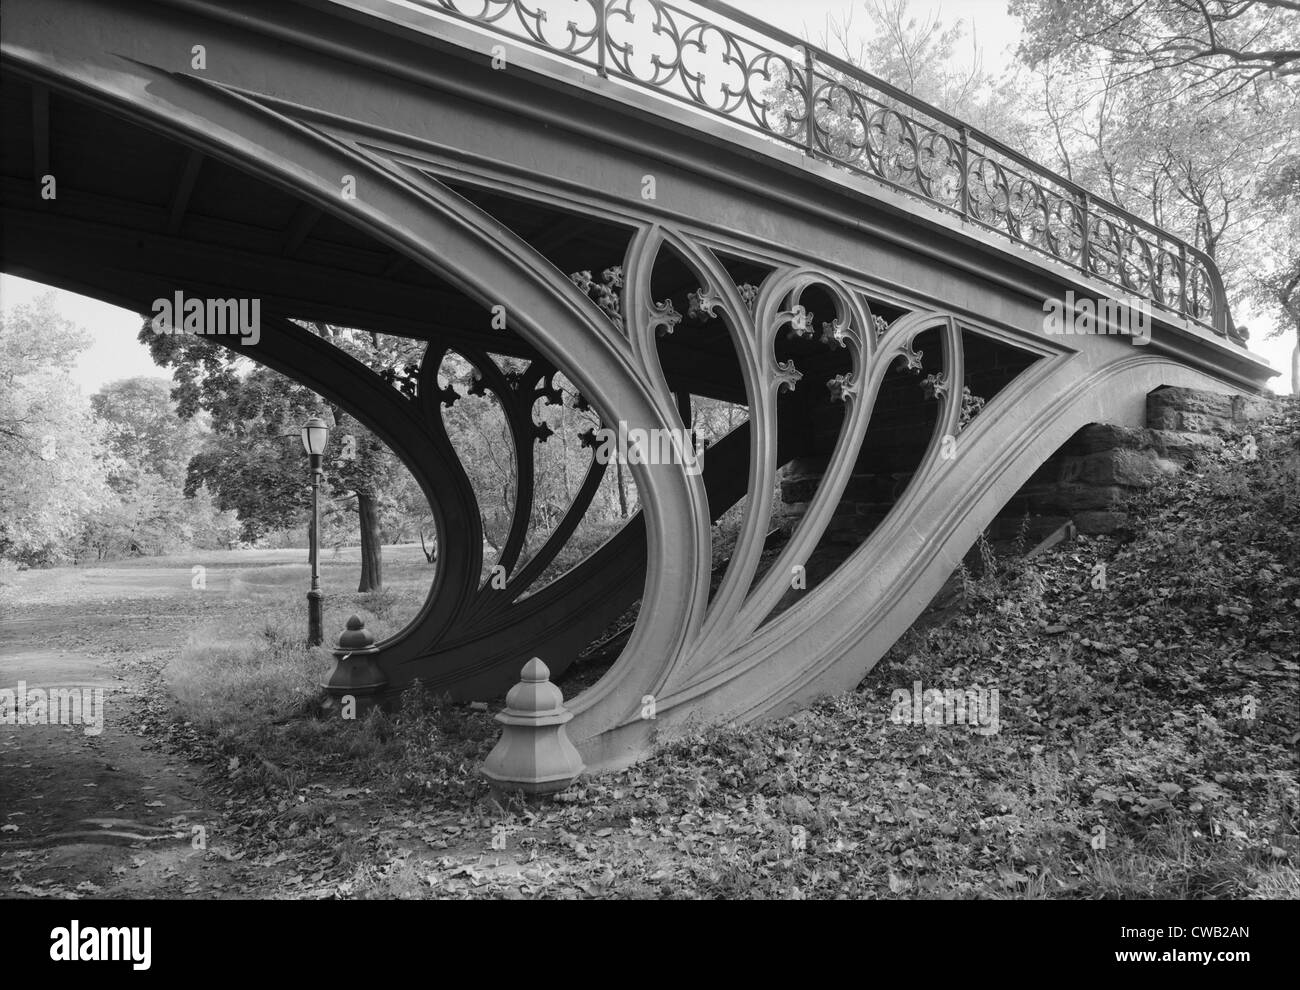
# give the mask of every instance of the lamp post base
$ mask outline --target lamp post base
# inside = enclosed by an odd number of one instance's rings
[[[323,593],[319,590],[312,590],[307,593],[309,615],[308,620],[308,646],[314,646],[323,645]]]

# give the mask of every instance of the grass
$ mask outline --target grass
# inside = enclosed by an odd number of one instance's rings
[[[379,592],[326,594],[322,615],[327,640],[323,647],[307,648],[307,621],[303,589],[310,583],[307,564],[274,562],[232,570],[222,593],[229,605],[219,616],[195,628],[163,677],[182,720],[224,739],[235,738],[252,728],[314,711],[319,703],[320,685],[332,668],[331,631],[341,632],[352,615],[358,615],[378,641],[400,630],[422,605],[433,572],[421,558],[390,556],[386,563],[386,588]],[[327,565],[322,570],[326,588],[341,584]]]

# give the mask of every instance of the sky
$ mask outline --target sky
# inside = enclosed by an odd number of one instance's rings
[[[140,323],[138,315],[91,299],[0,273],[0,308],[7,309],[30,302],[43,291],[55,291],[59,314],[91,332],[95,344],[83,354],[72,376],[86,394],[94,393],[107,382],[140,375],[167,377],[167,372],[153,364],[145,347],[135,340]],[[913,0],[912,9],[918,19],[936,11],[945,23],[960,18],[975,32],[982,51],[984,68],[996,75],[1009,63],[1020,32],[1018,20],[1006,13],[1007,0]],[[852,12],[856,29],[863,30],[868,22],[859,0],[733,0],[732,5],[791,33],[819,41],[824,35],[828,17],[838,21]],[[1271,381],[1273,390],[1285,392],[1289,389],[1287,370],[1293,337],[1264,340],[1255,332],[1249,345],[1283,374]],[[1238,323],[1250,326],[1260,322],[1252,313],[1234,310]],[[963,58],[969,58],[969,45],[962,48]]]
[[[911,10],[918,20],[923,20],[933,11],[946,23],[961,19],[969,30],[973,29],[982,49],[986,68],[996,73],[1011,59],[1007,48],[1013,48],[1020,35],[1019,19],[1007,14],[1007,0],[948,0],[944,2],[912,1]],[[839,21],[852,11],[854,24],[861,28],[866,26],[866,17],[860,0],[730,0],[732,6],[792,33],[819,43],[825,34],[827,18]]]

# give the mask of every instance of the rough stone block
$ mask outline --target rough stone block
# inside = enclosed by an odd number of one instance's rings
[[[1155,430],[1218,434],[1235,432],[1270,414],[1276,401],[1272,396],[1236,395],[1181,388],[1166,387],[1154,390],[1147,396],[1147,426]]]
[[[1091,535],[1099,535],[1110,534],[1126,526],[1128,518],[1125,513],[1110,511],[1088,511],[1075,514],[1073,520],[1080,533]]]
[[[1049,534],[1059,529],[1070,519],[1063,515],[1044,515],[1031,513],[1026,531],[1026,538],[1031,544],[1036,543]],[[1024,513],[1017,515],[999,516],[990,527],[991,538],[999,542],[1016,540],[1025,526]]]
[[[1207,434],[1220,434],[1232,432],[1237,428],[1231,417],[1220,417],[1207,414],[1188,412],[1180,412],[1178,419],[1178,428],[1183,431]]]
[[[1232,418],[1235,423],[1240,426],[1262,419],[1272,414],[1277,407],[1278,401],[1277,397],[1267,396],[1237,395],[1232,397]]]
[[[1036,510],[1055,514],[1072,515],[1080,511],[1108,509],[1124,497],[1124,489],[1114,485],[1093,485],[1077,483],[1063,483],[1030,498],[1030,502]]]
[[[1166,386],[1154,390],[1147,397],[1148,418],[1155,412],[1169,410],[1206,415],[1216,418],[1231,420],[1233,416],[1233,396],[1228,394],[1187,388]]]
[[[1096,423],[1087,425],[1072,437],[1067,446],[1071,453],[1084,455],[1119,448],[1124,448],[1137,450],[1148,449],[1154,445],[1150,430],[1103,423]]]
[[[1177,431],[1181,429],[1181,415],[1178,410],[1165,408],[1153,409],[1148,405],[1147,422],[1148,428],[1156,430]]]
[[[807,502],[811,499],[820,483],[820,477],[805,477],[787,478],[782,481],[780,487],[782,501],[788,504],[795,504]]]
[[[820,477],[828,467],[829,458],[820,456],[808,456],[793,459],[784,469],[786,478],[815,477]]]
[[[1218,435],[1159,429],[1149,431],[1152,435],[1156,451],[1160,456],[1181,464],[1185,464],[1223,449],[1224,440]]]
[[[850,479],[844,494],[844,498],[857,501],[878,502],[889,498],[892,487],[892,479],[887,476],[883,476],[876,474],[855,474]]]
[[[1177,472],[1179,466],[1171,460],[1157,456],[1153,451],[1142,451],[1118,449],[1088,455],[1082,459],[1077,480],[1090,485],[1117,485],[1142,488],[1150,487],[1162,478]]]
[[[1056,480],[1061,483],[1079,483],[1083,478],[1084,472],[1088,462],[1088,458],[1080,455],[1069,455],[1061,458],[1058,463]]]

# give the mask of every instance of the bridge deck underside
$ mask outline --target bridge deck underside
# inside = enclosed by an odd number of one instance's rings
[[[7,135],[31,135],[31,140],[6,140],[0,148],[0,200],[5,214],[4,251],[8,270],[148,314],[153,300],[182,291],[197,296],[258,298],[264,312],[485,350],[506,356],[535,359],[538,352],[518,335],[491,328],[491,314],[460,291],[358,227],[331,216],[290,193],[139,126],[85,104],[48,93],[39,100],[45,120],[37,127],[37,86],[8,75],[0,88],[0,126]],[[630,232],[592,218],[464,187],[458,191],[506,224],[565,274],[586,270],[598,273],[622,260]],[[716,328],[664,341],[663,360],[673,391],[744,403],[745,396],[724,331]],[[56,176],[55,199],[42,199],[41,174]],[[678,299],[698,287],[688,280],[674,289]]]

